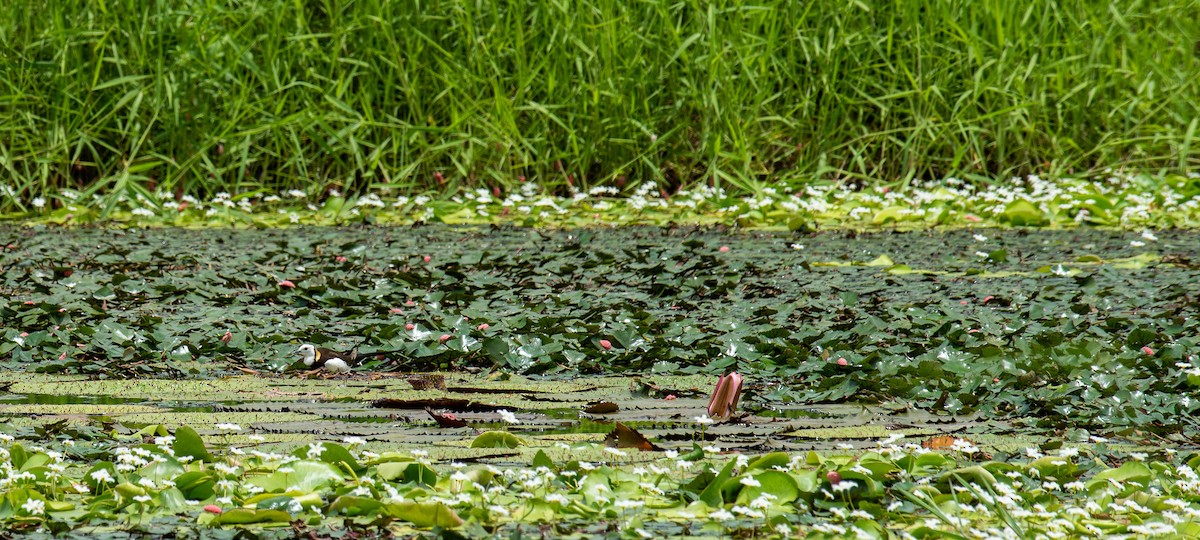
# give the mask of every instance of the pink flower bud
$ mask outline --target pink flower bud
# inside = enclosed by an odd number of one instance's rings
[[[400,308],[390,308],[388,313],[395,314],[403,314],[403,310]]]
[[[848,366],[849,364],[848,360],[844,358],[841,357],[837,359],[837,364],[840,366]]]
[[[340,256],[335,257],[335,262],[342,263],[346,262],[348,259],[344,256]]]
[[[1152,355],[1154,354],[1154,350],[1150,347],[1149,346],[1145,346],[1143,347],[1142,347],[1141,351],[1147,355]]]
[[[483,323],[478,326],[478,330],[482,331],[486,330],[490,327],[488,323]]]
[[[439,338],[439,343],[444,343],[451,339],[452,336],[448,334],[442,334]]]
[[[211,504],[207,505],[203,508],[204,511],[215,514],[220,514],[224,511],[220,507],[216,505]]]
[[[224,334],[220,339],[225,345],[229,344],[232,338],[232,335],[230,331],[228,331],[224,333]]]
[[[426,256],[423,256],[423,260],[426,264],[427,263],[431,262],[432,258],[432,257],[428,255],[424,255]]]
[[[600,341],[599,339],[599,344],[602,348],[606,350],[610,350],[612,347],[612,345],[610,341],[605,339],[601,339]]]
[[[722,253],[726,253],[730,251],[731,249],[729,246],[723,245],[719,247],[718,251]]]
[[[735,412],[740,396],[742,384],[742,376],[735,371],[720,377],[708,404],[707,410],[710,417],[714,419],[722,419],[730,417]]]
[[[284,288],[295,288],[295,284],[292,281],[288,280],[283,280],[279,282],[278,281],[278,286]]]
[[[415,329],[415,325],[411,323],[407,323],[406,325],[405,323],[405,328],[407,331],[411,331]]]
[[[826,473],[826,478],[830,484],[837,484],[841,482],[842,478],[841,474],[837,471],[830,471]]]

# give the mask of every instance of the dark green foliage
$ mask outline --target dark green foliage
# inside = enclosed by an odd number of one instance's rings
[[[1141,426],[1150,430],[1179,431],[1191,425],[1196,403],[1181,399],[1191,388],[1177,363],[1192,364],[1198,327],[1193,254],[1200,251],[1200,236],[1164,230],[1146,249],[1129,245],[1133,234],[1101,231],[984,231],[992,240],[974,240],[972,232],[786,235],[722,233],[714,230],[630,229],[596,232],[419,227],[250,231],[2,231],[14,248],[0,255],[6,298],[0,309],[6,328],[0,340],[0,357],[8,368],[77,372],[102,376],[206,376],[225,372],[232,365],[279,370],[295,361],[294,349],[303,341],[345,350],[357,346],[368,370],[448,370],[470,366],[531,373],[599,373],[653,370],[715,374],[736,368],[746,375],[753,403],[871,401],[909,403],[941,413],[1034,416],[1051,425]],[[1159,254],[1130,258],[1152,247]]]

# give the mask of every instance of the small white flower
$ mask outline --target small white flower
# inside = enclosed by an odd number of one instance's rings
[[[857,486],[857,484],[855,481],[847,480],[843,480],[831,486],[834,492],[841,492],[850,490]]]
[[[975,234],[973,237],[975,241],[980,242],[986,242],[988,241],[987,237],[981,234]]]
[[[740,479],[739,482],[743,485],[751,487],[761,487],[761,483],[755,478],[750,476],[747,476]]]
[[[713,424],[714,420],[706,415],[707,414],[703,414],[692,419],[697,423],[703,425]]]
[[[618,448],[606,447],[602,450],[605,452],[619,457],[623,457],[628,455],[627,452],[623,451]]]
[[[513,412],[506,410],[500,410],[496,412],[500,415],[502,421],[508,424],[519,424],[520,421]]]
[[[233,423],[219,423],[215,425],[215,428],[219,430],[234,431],[240,431],[243,429],[240,425]]]
[[[108,483],[113,481],[113,478],[109,470],[105,469],[100,469],[91,473],[90,477],[94,480],[99,483]]]
[[[45,503],[43,500],[30,498],[22,505],[22,509],[32,515],[42,515],[45,511]]]
[[[37,208],[40,209],[44,208],[46,201],[43,197],[37,197],[32,200],[32,205]]]

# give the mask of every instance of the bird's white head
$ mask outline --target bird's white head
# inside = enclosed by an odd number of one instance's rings
[[[311,344],[303,344],[296,352],[301,355],[303,363],[307,366],[311,366],[316,360],[316,348]]]

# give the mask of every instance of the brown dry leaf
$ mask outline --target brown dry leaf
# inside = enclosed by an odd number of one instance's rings
[[[645,451],[660,451],[661,449],[654,444],[636,430],[618,422],[615,425],[615,429],[606,436],[605,441],[606,446],[618,448],[634,448]]]
[[[594,414],[609,414],[617,412],[620,410],[619,406],[615,403],[604,401],[600,401],[591,404],[583,410],[585,413]]]

